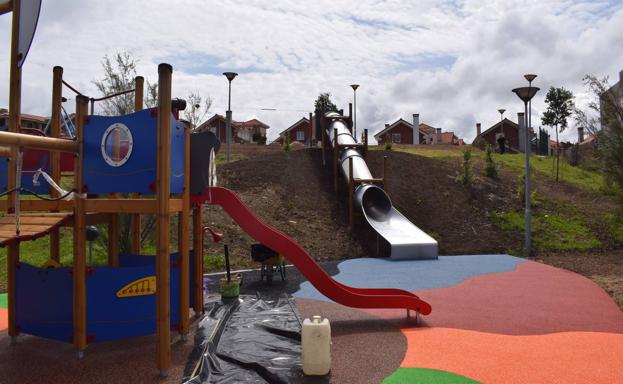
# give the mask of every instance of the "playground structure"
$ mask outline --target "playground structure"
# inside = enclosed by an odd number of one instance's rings
[[[21,66],[25,58],[19,42],[21,0],[12,0],[10,9],[0,8],[0,14],[13,10],[8,132],[0,132],[0,153],[7,158],[6,200],[0,200],[0,208],[8,213],[0,222],[0,246],[7,247],[8,333],[14,343],[22,333],[73,343],[79,358],[83,357],[89,343],[156,333],[157,340],[157,365],[161,375],[166,375],[171,363],[171,331],[178,331],[184,339],[189,332],[191,304],[196,315],[203,312],[203,240],[202,205],[206,203],[220,205],[252,237],[286,257],[326,296],[342,304],[360,308],[404,308],[423,314],[430,314],[431,306],[405,290],[352,288],[335,281],[293,240],[259,220],[230,190],[210,186],[210,154],[219,145],[210,132],[191,135],[189,128],[177,120],[171,95],[172,67],[165,63],[158,65],[158,107],[143,111],[143,77],[135,78],[135,113],[110,117],[88,115],[89,98],[81,94],[76,97],[75,133],[73,138],[60,138],[63,68],[53,68],[52,120],[49,137],[20,133]],[[37,200],[22,200],[23,161],[25,150],[43,151],[49,159],[50,180],[60,184],[62,153],[73,155],[73,189],[64,195],[50,187],[50,197]],[[86,256],[86,225],[108,224],[108,266],[88,266]],[[35,266],[20,262],[20,246],[23,241],[35,239],[50,235],[49,261],[43,266]],[[141,255],[140,244],[141,215],[156,215],[156,254],[152,256]],[[73,227],[73,256],[71,268],[61,266],[59,229],[63,226]],[[132,214],[131,253],[119,255],[119,214]],[[178,252],[172,253],[170,243],[170,219],[172,214],[178,214]],[[193,225],[193,251],[189,250],[191,210]]]
[[[329,112],[322,116],[318,116],[320,129],[322,137],[323,166],[326,162],[326,148],[332,150],[334,183],[334,191],[338,192],[338,180],[340,171],[348,188],[348,218],[349,226],[353,229],[354,221],[354,204],[360,209],[365,219],[377,234],[377,254],[380,235],[390,246],[390,258],[395,259],[436,259],[438,255],[438,242],[413,224],[394,207],[388,195],[388,169],[387,156],[384,157],[383,172],[383,178],[374,178],[368,168],[365,160],[368,149],[368,130],[364,130],[363,143],[357,143],[352,133],[352,120],[350,116],[343,116],[343,113]]]

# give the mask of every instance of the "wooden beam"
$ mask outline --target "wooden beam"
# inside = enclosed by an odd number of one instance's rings
[[[189,255],[190,241],[189,235],[190,223],[190,197],[189,193],[190,189],[190,126],[185,126],[184,177],[184,191],[182,195],[182,199],[183,203],[182,210],[179,214],[179,224],[178,247],[180,254],[180,286],[179,293],[180,333],[184,339],[189,332],[190,283]]]
[[[353,194],[354,190],[353,173],[353,160],[352,156],[348,158],[349,166],[349,185],[348,200],[349,198],[348,204],[349,210],[348,215],[349,226],[352,231],[353,229]]]
[[[13,10],[13,2],[9,0],[10,1],[8,1],[1,3],[0,4],[0,15],[10,12]]]
[[[131,252],[137,255],[141,253],[141,218],[140,214],[133,214],[131,217]],[[141,111],[143,109],[144,79],[142,76],[136,76],[135,79],[135,87],[134,108],[135,112]],[[137,198],[139,194],[132,194],[132,197]]]
[[[21,110],[21,86],[22,74],[21,69],[18,65],[18,52],[19,20],[20,0],[13,0],[12,4],[14,8],[12,16],[11,48],[10,65],[9,96],[9,124],[8,129],[11,134],[16,135],[19,129]],[[16,320],[16,269],[19,262],[19,242],[8,246],[7,257],[7,279],[8,301],[8,333],[11,339],[13,343],[18,334],[18,330]],[[8,174],[7,187],[9,190],[15,188],[17,171],[16,167],[17,151],[17,147],[12,148],[12,157],[8,167]],[[7,194],[7,211],[12,211],[14,207],[15,192]]]
[[[119,267],[119,214],[114,213],[110,215],[108,226],[108,265],[112,267]]]
[[[19,147],[55,151],[61,151],[74,153],[78,152],[78,146],[76,141],[71,140],[37,136],[12,132],[0,132],[0,145],[6,146]]]
[[[50,137],[55,138],[60,138],[61,120],[62,96],[62,86],[63,68],[59,66],[54,66],[53,70],[52,101],[50,131]],[[50,177],[58,184],[60,184],[61,174],[60,159],[61,153],[57,151],[49,151],[50,161]],[[50,234],[50,258],[55,261],[60,262],[60,238],[58,229],[53,229]],[[60,196],[59,192],[50,186],[49,191],[51,196],[56,197]]]
[[[172,66],[163,63],[158,66],[159,79],[158,84],[158,111],[157,134],[157,187],[156,244],[157,251],[156,260],[156,282],[157,286],[156,311],[157,357],[157,365],[161,376],[167,376],[171,364],[170,335],[170,255],[169,234],[170,212],[169,202],[170,196],[170,144],[171,94]]]
[[[32,211],[50,211],[48,212],[73,210],[74,206],[73,201],[60,200],[56,201],[38,200],[21,200],[20,205],[20,210],[25,212]],[[0,200],[0,210],[7,210],[9,207],[10,200]]]
[[[196,315],[203,314],[204,309],[203,300],[203,242],[204,236],[203,231],[202,208],[202,204],[197,204],[193,209],[193,241],[194,263],[193,286],[193,291],[194,295],[193,308]]]
[[[338,193],[338,161],[339,153],[338,146],[337,133],[337,129],[334,129],[333,140],[333,163],[334,185],[334,192]]]
[[[12,154],[11,149],[10,147],[4,146],[0,146],[0,157],[11,157]]]
[[[87,327],[86,310],[86,220],[85,199],[82,194],[76,194],[74,198],[75,207],[74,210],[74,234],[73,287],[73,343],[80,358],[82,356],[87,345],[86,331]],[[83,183],[83,169],[82,165],[83,157],[83,138],[84,122],[87,115],[88,102],[88,98],[79,94],[76,98],[76,142],[78,149],[74,167],[75,177],[74,188],[78,191],[82,191]]]
[[[383,162],[383,188],[385,192],[389,195],[388,168],[388,157],[384,155]]]
[[[158,204],[156,199],[139,199],[134,198],[125,199],[103,198],[101,199],[88,199],[86,202],[87,211],[92,212],[115,213],[127,213],[154,214],[158,212]],[[181,212],[183,205],[183,200],[179,198],[171,198],[169,204],[169,213]]]

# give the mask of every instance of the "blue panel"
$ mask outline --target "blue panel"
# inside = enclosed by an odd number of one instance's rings
[[[87,275],[87,336],[90,342],[106,341],[144,335],[154,334],[156,329],[156,295],[119,298],[115,295],[119,289],[132,282],[145,277],[155,276],[155,256],[122,255],[119,262],[135,265],[116,268],[108,267],[93,267]],[[69,268],[42,269],[25,264],[21,264],[17,271],[16,280],[17,323],[20,332],[67,342],[72,342],[72,276]],[[179,322],[179,299],[180,271],[176,263],[179,258],[179,253],[171,254],[170,297],[171,329],[177,329]]]
[[[144,277],[155,276],[155,263],[151,265],[115,268],[109,267],[94,267],[94,273],[87,276],[87,335],[95,342],[121,339],[129,337],[153,334],[156,330],[156,294],[142,296],[118,298],[115,293],[126,285]],[[170,298],[171,324],[174,329],[179,322],[179,268],[172,266],[170,276]],[[155,261],[155,257],[151,256],[123,255],[126,261],[133,259],[139,265],[141,259]],[[171,254],[171,261],[177,260],[178,254]]]
[[[49,195],[49,185],[43,177],[39,177],[40,186],[35,186],[33,183],[33,177],[37,170],[41,168],[47,173],[49,174],[49,160],[48,153],[44,151],[26,150],[24,154],[34,160],[31,164],[24,164],[22,169],[21,186],[38,194]],[[8,169],[8,158],[0,158],[0,187],[2,191],[7,191]],[[22,194],[30,194],[24,191]]]
[[[16,272],[16,321],[20,332],[58,340],[66,342],[72,342],[72,276],[69,268],[43,269],[22,263]]]
[[[89,120],[84,129],[84,180],[88,193],[111,193],[115,192],[130,193],[155,194],[156,171],[157,127],[157,119],[150,109],[122,116],[109,117],[105,116],[89,116]],[[133,137],[133,145],[131,154],[127,162],[118,167],[111,166],[105,162],[101,152],[101,143],[106,129],[116,123],[122,123],[128,127]],[[184,181],[184,161],[185,139],[183,123],[177,122],[171,115],[171,193],[183,193]]]

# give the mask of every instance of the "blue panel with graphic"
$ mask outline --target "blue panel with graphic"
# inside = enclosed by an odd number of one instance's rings
[[[119,257],[119,267],[98,266],[89,268],[86,276],[87,326],[87,337],[89,342],[107,341],[152,334],[156,332],[156,294],[152,291],[142,295],[131,294],[123,297],[118,297],[117,292],[128,286],[132,287],[142,279],[156,276],[156,257],[126,254]],[[66,267],[45,269],[22,263],[16,272],[16,319],[20,332],[71,343],[73,330],[72,308],[73,284],[71,268]],[[171,329],[176,330],[179,326],[179,298],[180,282],[179,253],[172,253],[170,259],[170,313]],[[190,252],[190,277],[193,273],[193,253]],[[192,291],[192,281],[188,290]],[[190,304],[194,300],[191,293]]]
[[[84,128],[84,159],[83,164],[85,189],[89,193],[112,193],[116,192],[129,193],[155,194],[157,153],[157,116],[154,110],[150,109],[122,116],[109,117],[105,116],[90,116]],[[184,186],[184,161],[185,141],[184,124],[176,121],[171,115],[171,154],[170,159],[171,193],[182,193]]]

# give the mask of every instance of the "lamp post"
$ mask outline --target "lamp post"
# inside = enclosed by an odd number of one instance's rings
[[[355,141],[356,142],[357,142],[357,138],[356,121],[356,109],[357,111],[356,102],[356,91],[359,86],[358,84],[353,84],[349,86],[353,89],[354,93],[354,111],[353,122],[354,128],[353,137]]]
[[[529,131],[532,127],[531,126],[531,99],[528,104],[528,124],[526,129]],[[531,87],[531,82],[538,76],[535,74],[525,74],[524,77],[529,83],[529,87]],[[530,145],[530,141],[526,142],[526,146]],[[530,137],[529,134],[528,137]]]
[[[232,137],[231,126],[232,121],[231,100],[231,83],[238,74],[234,72],[226,72],[222,74],[227,78],[229,86],[228,99],[228,109],[226,112],[226,162],[229,163],[231,155],[231,141]]]
[[[538,92],[539,88],[535,87],[531,87],[531,82],[528,87],[524,87],[516,88],[512,90],[524,103],[525,113],[524,112],[525,139],[525,200],[525,241],[524,246],[527,254],[530,255],[532,253],[531,240],[531,215],[530,192],[530,167],[529,160],[530,154],[529,133],[527,125],[528,123],[528,103],[534,96]]]

